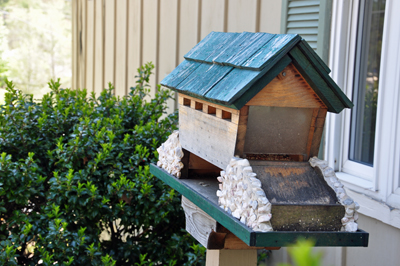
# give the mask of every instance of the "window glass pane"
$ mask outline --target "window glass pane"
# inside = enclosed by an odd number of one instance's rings
[[[367,0],[360,3],[359,21],[356,52],[356,62],[353,101],[355,105],[352,111],[350,136],[349,159],[355,161],[369,165],[373,164],[376,119],[379,77],[384,17],[385,13],[385,0]]]

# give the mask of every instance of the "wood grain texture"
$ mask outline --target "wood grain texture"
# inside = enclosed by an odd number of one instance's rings
[[[281,73],[280,78],[276,77],[268,84],[253,98],[246,105],[270,106],[283,107],[314,108],[326,107],[322,101],[297,70],[291,62]]]
[[[213,88],[215,84],[225,77],[231,70],[232,72],[233,67],[227,66],[223,66],[215,64],[203,63],[195,69],[190,75],[190,76],[181,82],[176,88],[179,91],[184,91],[190,94],[194,95],[198,95],[202,97],[206,95],[209,90]]]
[[[319,111],[318,107],[317,109],[316,107],[313,111],[308,137],[306,151],[306,157],[305,159],[307,162],[310,157],[310,151],[313,143],[315,128],[316,130],[316,123]]]
[[[208,240],[209,236],[212,231],[216,231],[217,227],[217,222],[193,203],[189,200],[186,197],[182,196],[182,202],[181,200],[182,207],[185,211],[186,225],[186,231],[190,233],[197,241],[205,247],[207,247]]]
[[[306,204],[315,205],[335,205],[337,201],[336,193],[328,186],[322,176],[320,175],[312,168],[308,162],[285,162],[263,161],[258,163],[257,161],[250,161],[253,170],[257,175],[261,182],[268,199],[270,200],[272,204],[297,204],[302,205]]]
[[[220,225],[218,225],[217,229],[217,233],[221,234],[225,234],[223,246],[223,249],[239,250],[258,249],[262,249],[265,247],[253,247],[249,246],[241,240],[233,233],[224,227]],[[210,246],[206,247],[210,249]]]
[[[318,156],[320,144],[321,144],[321,140],[323,133],[324,125],[326,117],[327,112],[327,108],[320,108],[318,114],[315,125],[315,130],[313,136],[313,138],[309,154],[310,159],[311,158],[315,156]]]
[[[180,106],[179,111],[179,118],[180,140],[182,147],[224,170],[234,155],[237,132],[237,125],[202,112],[185,106]]]
[[[190,59],[201,62],[207,62],[211,64],[212,62],[216,62],[220,63],[225,62],[224,59],[228,58],[237,51],[240,47],[239,45],[243,42],[244,38],[240,36],[246,35],[246,36],[250,37],[253,35],[250,33],[232,33],[216,32],[212,31],[214,32],[209,33],[206,37],[193,47],[189,52],[184,55],[185,59]],[[222,61],[216,59],[223,53],[226,57],[223,58]]]
[[[192,154],[190,155],[189,164],[189,169],[198,169],[211,170],[220,171],[220,168],[219,168],[198,156],[194,154]]]
[[[182,170],[181,171],[181,179],[188,178],[208,177],[211,178],[217,178],[220,174],[221,169],[205,160],[195,155],[184,149],[183,148],[184,155],[182,159],[181,160],[184,166]]]
[[[192,102],[197,102],[203,104],[203,112],[207,113],[208,111],[207,107],[212,107],[216,109],[219,109],[224,111],[229,112],[234,115],[239,115],[241,111],[227,107],[210,102],[200,99],[183,94],[180,93],[178,94],[179,104],[183,105],[183,99],[187,99],[191,101]]]
[[[263,46],[268,44],[267,43],[271,40],[272,40],[275,35],[275,34],[264,33],[260,33],[258,34],[254,34],[254,38],[249,38],[249,41],[245,44],[240,45],[242,46],[238,53],[227,60],[227,64],[237,66],[242,66],[242,64],[248,60],[251,56],[261,50]]]
[[[329,74],[331,71],[329,68],[322,59],[318,55],[310,45],[303,39],[299,44],[298,46],[301,51],[305,54],[310,61],[320,72],[324,71],[327,73],[325,74]]]
[[[253,83],[249,84],[252,87],[245,88],[241,93],[234,96],[230,98],[230,102],[235,108],[240,109],[245,105],[254,97],[281,72],[282,72],[285,67],[289,65],[292,60],[289,56],[285,55],[272,66],[266,66],[260,73],[262,76]],[[271,69],[268,67],[272,67]]]
[[[244,106],[240,111],[239,119],[238,124],[238,128],[236,144],[235,149],[235,156],[237,155],[242,158],[243,158],[244,154],[245,140],[247,130],[247,126],[249,110],[249,106]]]
[[[227,64],[229,60],[237,55],[242,51],[261,35],[260,34],[256,34],[249,32],[243,32],[238,35],[232,35],[236,38],[230,39],[227,40],[229,41],[224,47],[220,47],[220,49],[212,49],[212,45],[215,40],[217,46],[221,41],[217,38],[212,38],[207,42],[211,43],[210,49],[204,49],[203,47],[201,53],[213,53],[213,56],[206,61],[210,62],[211,60],[217,63],[222,64]],[[223,38],[227,35],[223,33],[217,35]]]
[[[257,266],[257,250],[207,250],[206,257],[206,266]]]
[[[168,87],[168,88],[177,89],[178,85],[183,82],[186,78],[190,76],[192,72],[196,70],[201,64],[202,63],[186,60],[185,60],[177,66],[174,70],[161,81],[161,85]]]
[[[189,162],[191,153],[184,149],[182,149],[184,155],[183,156],[181,160],[184,166],[181,170],[181,179],[189,178]]]
[[[293,63],[304,78],[307,82],[313,89],[319,97],[325,104],[330,112],[338,113],[342,111],[345,107],[351,108],[353,105],[347,97],[340,89],[328,74],[321,76],[321,73],[317,71],[300,49],[295,46],[289,53],[293,59]]]
[[[250,57],[241,65],[242,67],[253,68],[259,70],[269,66],[272,66],[291,50],[301,39],[299,35],[283,35],[279,34],[281,35],[276,35],[269,41],[256,53]]]

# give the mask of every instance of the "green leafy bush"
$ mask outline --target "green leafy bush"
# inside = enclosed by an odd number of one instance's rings
[[[32,95],[25,95],[16,90],[11,82],[7,82],[7,91],[4,104],[0,108],[0,265],[6,265],[54,265],[143,265],[196,265],[202,262],[205,248],[200,248],[192,237],[184,232],[184,218],[177,193],[149,173],[149,163],[157,160],[156,149],[176,127],[177,114],[165,115],[166,101],[171,95],[160,88],[154,98],[150,99],[148,84],[152,63],[140,68],[136,86],[130,90],[129,95],[123,98],[115,97],[111,84],[97,99],[93,93],[89,98],[85,90],[61,89],[59,81],[48,83],[52,91],[40,101],[34,101]]]

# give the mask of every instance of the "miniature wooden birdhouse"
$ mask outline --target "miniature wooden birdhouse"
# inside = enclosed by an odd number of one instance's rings
[[[179,92],[179,141],[184,153],[178,152],[178,166],[166,166],[161,159],[159,165],[168,171],[170,175],[177,168],[180,179],[168,179],[166,173],[152,165],[152,172],[175,188],[219,223],[231,230],[238,227],[236,223],[226,222],[231,219],[250,228],[250,232],[289,231],[357,231],[355,211],[357,205],[347,195],[331,169],[324,162],[314,158],[318,153],[327,112],[339,113],[345,108],[352,108],[352,103],[329,76],[330,70],[307,43],[298,35],[286,35],[262,33],[228,33],[212,32],[185,55],[185,60],[160,83],[164,86]],[[248,244],[254,240],[244,239],[249,236],[245,234],[240,238]],[[267,244],[259,239],[258,247]],[[222,211],[230,218],[220,217]],[[211,206],[219,206],[217,211]]]

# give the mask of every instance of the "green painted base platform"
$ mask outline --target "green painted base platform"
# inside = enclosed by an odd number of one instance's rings
[[[296,242],[297,238],[313,239],[316,246],[357,246],[368,247],[368,242],[369,234],[361,229],[356,232],[332,232],[320,231],[308,232],[292,231],[256,232],[251,229],[232,216],[227,213],[218,206],[218,197],[215,195],[218,188],[218,181],[210,178],[182,179],[178,179],[155,165],[151,163],[150,170],[152,174],[163,181],[176,190],[195,204],[219,223],[234,234],[249,246],[264,247],[281,247],[290,245]]]

